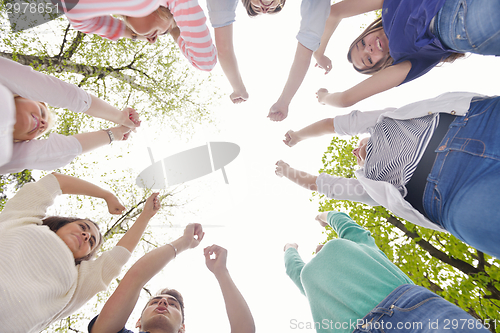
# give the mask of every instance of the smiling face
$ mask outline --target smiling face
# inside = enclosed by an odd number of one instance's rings
[[[181,309],[181,305],[177,299],[171,295],[163,294],[151,298],[143,311],[141,318],[138,321],[136,327],[140,328],[141,331],[151,331],[155,329],[161,329],[166,332],[176,333],[180,332],[184,332],[185,327],[183,323],[183,317]]]
[[[56,233],[65,243],[71,251],[75,259],[83,258],[93,251],[99,245],[98,239],[100,238],[100,234],[96,226],[92,223],[86,220],[78,220],[67,224],[58,229]]]
[[[358,165],[363,166],[365,162],[366,156],[366,147],[369,140],[369,138],[365,138],[361,140],[360,141],[357,149],[356,147],[352,152],[355,157],[356,155],[357,163]]]
[[[389,58],[389,42],[383,29],[379,29],[367,35],[356,43],[354,47],[352,48],[350,56],[353,64],[358,70],[364,70],[372,68],[376,65],[383,62]]]
[[[159,9],[144,17],[127,17],[126,20],[128,26],[137,34],[145,37],[151,43],[155,43],[158,37],[162,35],[168,34],[170,30],[177,26],[171,14],[167,16],[164,12],[169,10],[164,7],[160,7]]]
[[[37,102],[21,97],[15,97],[16,115],[16,122],[14,126],[13,136],[14,140],[19,140],[24,141],[33,139],[44,133],[48,128],[48,111],[45,105],[39,102]]]

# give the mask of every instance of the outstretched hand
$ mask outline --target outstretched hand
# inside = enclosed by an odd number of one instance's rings
[[[332,68],[332,64],[331,60],[327,57],[323,55],[317,58],[316,57],[317,64],[316,62],[315,67],[318,67],[325,70],[325,75],[329,73],[330,72]]]
[[[110,195],[106,198],[105,198],[108,208],[109,213],[112,214],[117,215],[122,214],[125,209],[125,207],[121,204],[119,200],[114,194],[110,193]]]
[[[244,102],[248,100],[249,96],[246,90],[242,91],[243,92],[234,91],[230,96],[231,101],[235,104],[239,104]]]
[[[148,197],[144,206],[142,214],[144,214],[151,218],[158,212],[161,207],[161,202],[158,197],[160,193],[156,192],[155,192]]]
[[[293,248],[298,249],[298,244],[296,243],[287,243],[286,245],[285,243],[284,250],[285,251],[289,248]]]
[[[130,129],[135,129],[135,128],[140,126],[141,122],[139,119],[139,116],[135,109],[129,107],[125,107],[121,112],[120,118],[119,119],[116,123],[120,125],[122,125],[129,128]]]
[[[277,101],[270,109],[268,116],[269,119],[273,121],[281,121],[285,119],[287,117],[288,113],[288,105],[283,105],[278,102]]]
[[[274,165],[276,165],[275,174],[279,177],[283,177],[290,165],[281,160],[280,160]]]
[[[115,141],[124,141],[128,139],[130,135],[131,131],[131,128],[122,125],[120,126],[119,126],[111,128],[109,129],[112,131],[114,138]]]
[[[187,225],[184,231],[184,235],[181,237],[185,243],[187,249],[189,249],[197,247],[200,243],[203,238],[205,233],[203,231],[202,225],[198,223],[192,223]]]
[[[214,244],[204,249],[204,254],[206,262],[207,267],[212,273],[217,274],[226,270],[227,270],[226,264],[227,256],[227,250],[220,246]],[[211,259],[211,254],[215,254],[215,258]]]
[[[282,141],[287,145],[287,146],[292,147],[296,145],[300,140],[299,136],[297,135],[295,131],[291,130],[289,130],[285,135],[285,140]]]
[[[327,89],[323,88],[321,88],[316,92],[316,96],[318,100],[319,103],[323,105],[325,104],[325,99],[326,97],[329,93]]]

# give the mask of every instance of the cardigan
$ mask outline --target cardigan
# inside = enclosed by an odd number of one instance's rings
[[[105,252],[95,260],[85,261],[75,266],[73,254],[61,238],[47,226],[42,225],[46,210],[61,192],[57,179],[52,175],[47,175],[38,182],[25,184],[8,203],[0,214],[0,283],[0,324],[3,333],[17,332],[21,333],[41,331],[49,325],[72,314],[94,296],[97,292],[105,290],[113,278],[119,274],[122,267],[132,255],[123,247],[117,246],[111,250]]]
[[[406,201],[396,187],[387,182],[368,179],[364,173],[364,167],[355,171],[356,178],[347,179],[323,173],[319,175],[316,181],[318,192],[324,194],[330,198],[338,200],[347,200],[361,202],[373,206],[383,206],[391,211],[396,215],[420,226],[439,231],[446,231],[442,227],[432,222],[414,208]],[[335,117],[334,122],[335,132],[340,135],[355,135],[368,132],[368,128],[374,125],[383,117],[387,117],[395,119],[410,119],[441,112],[462,116],[466,114],[469,108],[472,98],[481,95],[467,92],[452,92],[443,94],[438,97],[409,104],[398,109],[390,108],[382,110],[366,112],[354,111],[346,115]]]
[[[377,246],[370,232],[355,223],[347,214],[333,211],[328,213],[327,223],[337,232],[339,238],[331,240],[323,247],[309,263],[305,264],[295,248],[290,248],[285,251],[285,257],[286,273],[308,299],[317,332],[339,332],[350,333],[356,328],[357,320],[362,318],[367,314],[395,289],[404,284],[415,284],[399,268],[395,266]]]

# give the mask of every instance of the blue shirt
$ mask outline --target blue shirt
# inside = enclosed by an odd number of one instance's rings
[[[97,314],[89,323],[88,328],[88,332],[91,333],[91,330],[94,324],[98,317],[98,315]],[[133,331],[129,330],[124,327],[118,332],[115,333],[134,333]],[[138,333],[147,333],[142,331]]]
[[[430,30],[430,25],[431,21],[441,8],[443,7],[445,0],[384,0],[382,11],[382,19],[384,31],[389,41],[390,56],[394,59],[394,65],[405,61],[411,61],[411,69],[402,84],[413,80],[421,76],[429,71],[435,66],[454,52],[443,45],[439,39]]]

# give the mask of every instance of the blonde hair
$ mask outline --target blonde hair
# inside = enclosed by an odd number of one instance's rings
[[[170,12],[169,8],[163,6],[159,6],[159,8],[154,11],[161,19],[165,21],[169,21],[172,20],[174,24],[173,24],[172,28],[177,27],[176,23],[171,12]],[[120,17],[121,17],[124,22],[127,26],[129,28],[133,31],[134,31],[133,27],[129,24],[128,20],[128,16],[122,15],[116,15]]]
[[[351,53],[356,44],[368,35],[372,33],[381,29],[383,30],[382,18],[380,16],[366,28],[363,32],[351,45],[348,52],[347,57],[349,62],[352,63]],[[353,68],[357,71],[363,74],[367,74],[371,75],[376,73],[392,65],[394,61],[390,54],[388,57],[380,60],[370,68],[364,69],[358,69],[353,63]],[[441,64],[447,62],[451,63],[457,59],[465,56],[465,53],[453,53],[440,61]]]
[[[41,133],[36,136],[35,139],[43,135],[49,131],[54,125],[55,123],[55,119],[54,114],[51,110],[46,104],[46,103],[39,101],[34,101],[37,103],[41,104],[43,107],[45,111],[47,116],[47,121],[46,119],[47,124],[46,129]],[[19,98],[25,98],[17,94],[13,93],[13,95],[14,99]]]

